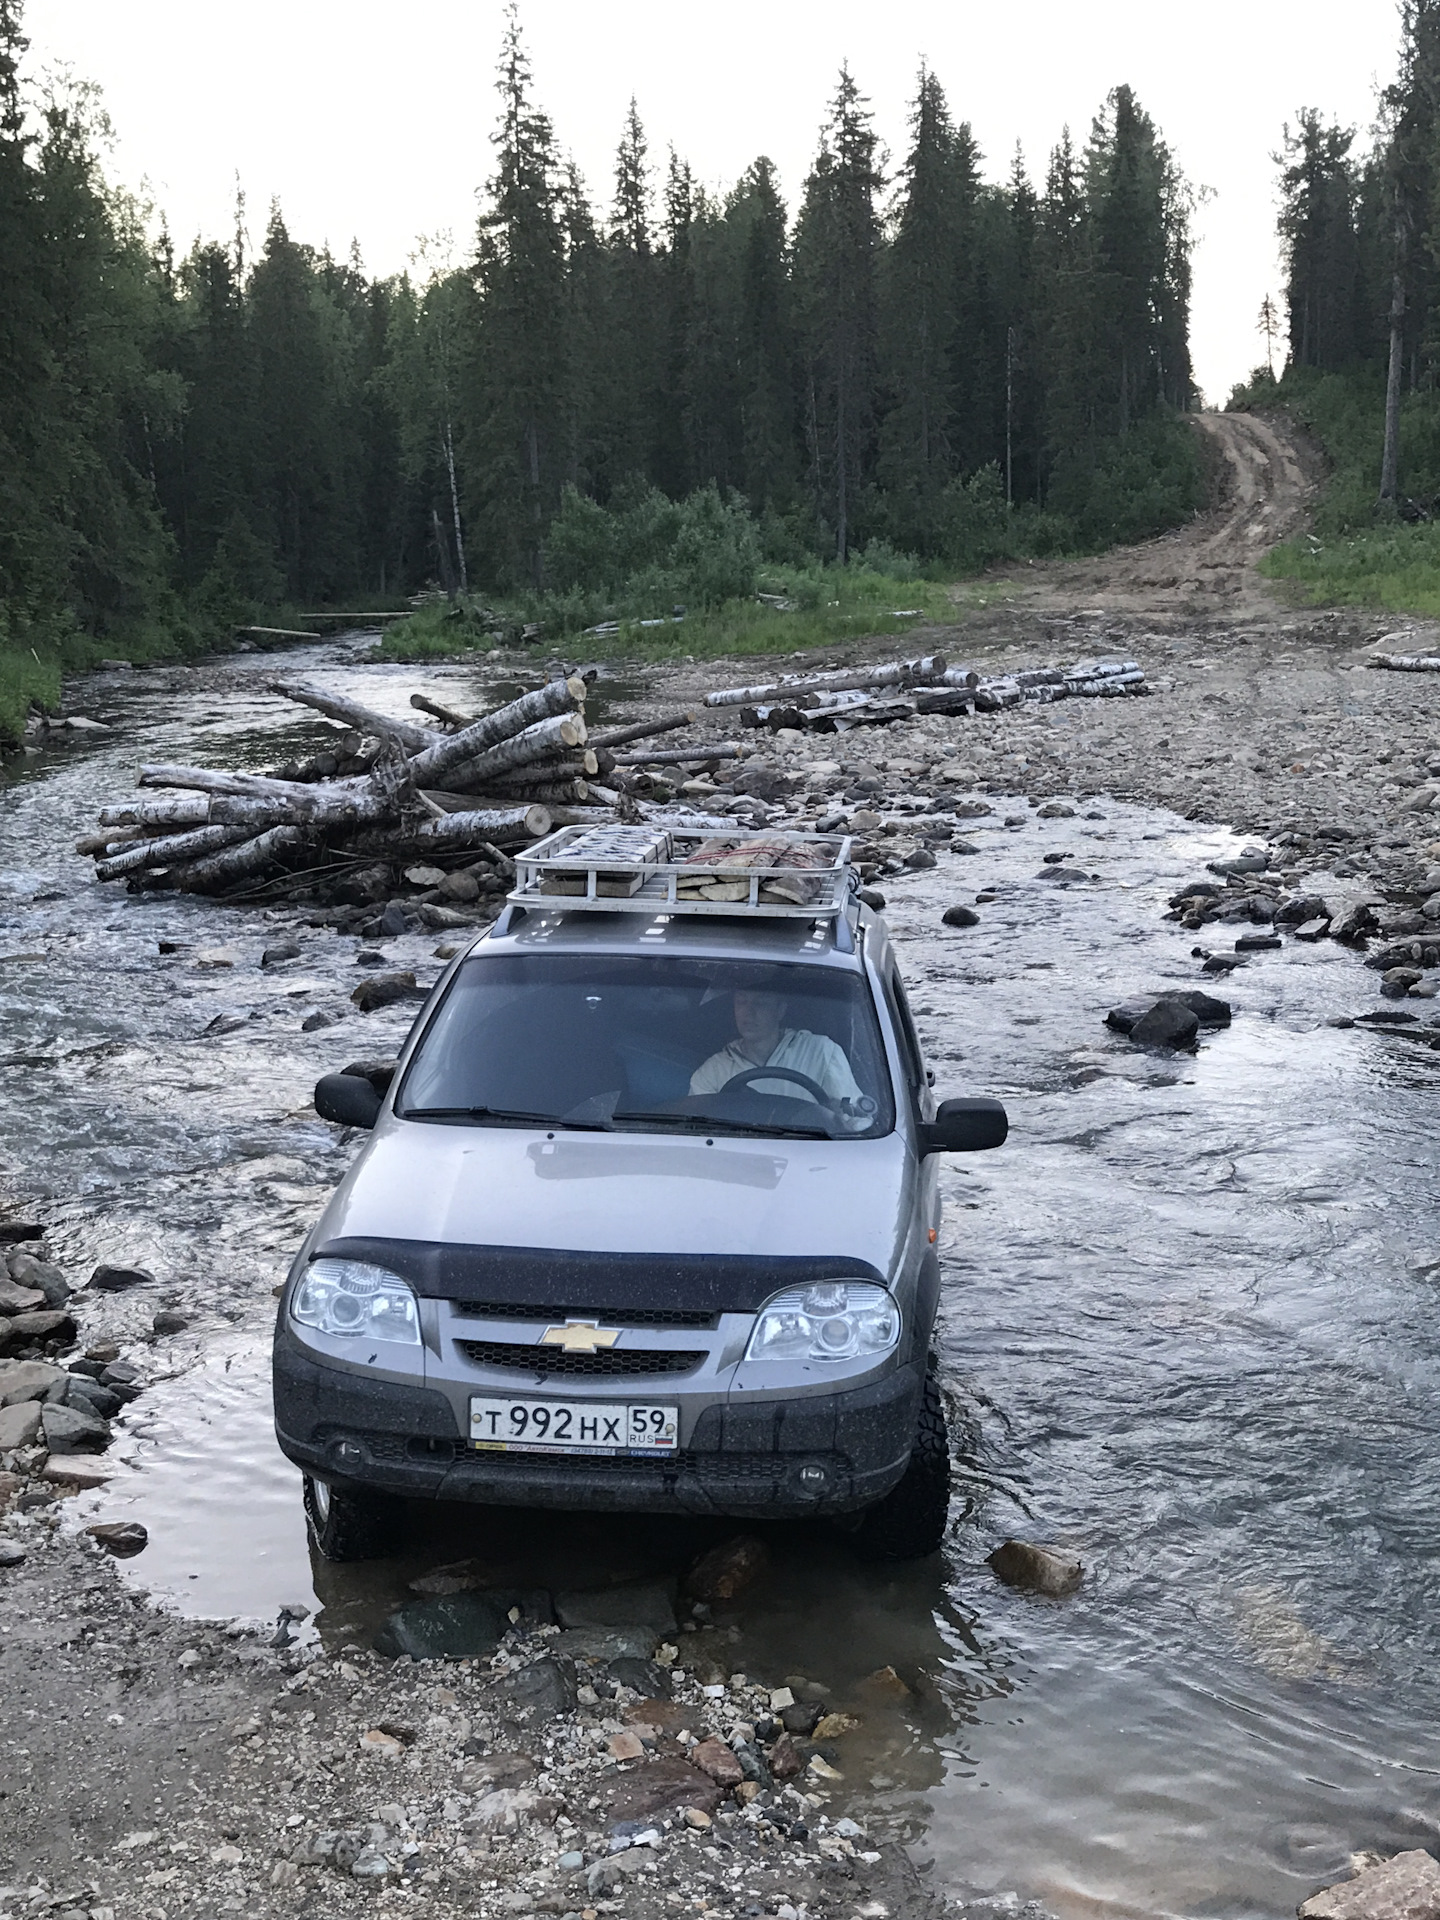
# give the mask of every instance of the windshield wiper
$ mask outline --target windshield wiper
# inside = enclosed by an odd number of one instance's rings
[[[614,1117],[616,1126],[631,1123],[671,1127],[683,1131],[714,1132],[774,1138],[832,1139],[838,1137],[821,1128],[784,1127],[684,1114],[650,1113],[619,1110]]]
[[[430,1107],[405,1109],[398,1117],[408,1120],[461,1121],[484,1120],[535,1128],[587,1131],[610,1131],[610,1123],[603,1121],[581,1121],[517,1110],[499,1109],[482,1105],[465,1107]]]

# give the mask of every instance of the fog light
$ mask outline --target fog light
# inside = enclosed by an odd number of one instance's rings
[[[342,1438],[333,1443],[329,1450],[331,1459],[337,1467],[344,1471],[354,1473],[360,1470],[366,1465],[368,1456],[366,1448],[358,1440],[351,1438]]]
[[[823,1490],[828,1484],[830,1477],[828,1469],[820,1463],[812,1462],[804,1465],[800,1468],[797,1476],[799,1484],[806,1492],[817,1493]]]

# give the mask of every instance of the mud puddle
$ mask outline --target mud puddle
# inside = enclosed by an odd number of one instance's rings
[[[1375,976],[1334,946],[1263,954],[1221,988],[1237,1016],[1192,1059],[1145,1056],[1103,1030],[1105,1008],[1140,990],[1199,979],[1190,936],[1160,920],[1167,893],[1237,842],[1163,814],[1099,802],[1100,819],[966,823],[982,850],[890,887],[890,917],[940,1090],[998,1092],[1012,1112],[1007,1152],[945,1167],[943,1373],[970,1434],[944,1559],[918,1568],[867,1570],[818,1530],[773,1529],[771,1574],[703,1640],[706,1659],[772,1680],[805,1673],[866,1722],[846,1752],[847,1796],[904,1820],[939,1884],[1016,1887],[1062,1913],[1283,1913],[1357,1850],[1432,1843],[1440,1829],[1435,1616],[1437,1178],[1429,1142],[1440,1059],[1324,1020],[1375,1006]],[[406,1560],[358,1570],[311,1565],[295,1476],[270,1437],[266,1365],[271,1290],[343,1164],[342,1148],[305,1107],[318,1073],[396,1048],[409,1016],[350,1010],[356,940],[303,928],[301,959],[263,972],[257,961],[276,924],[258,913],[98,889],[67,849],[141,758],[199,757],[185,710],[214,713],[216,760],[246,733],[266,742],[274,661],[116,677],[85,711],[117,713],[117,737],[38,767],[0,801],[0,1010],[11,1066],[0,1123],[0,1173],[26,1194],[49,1191],[52,1241],[69,1266],[125,1257],[157,1273],[159,1289],[103,1308],[155,1381],[112,1451],[117,1479],[75,1512],[143,1519],[152,1542],[128,1576],[187,1614],[262,1617],[304,1603],[327,1644],[364,1640],[423,1570],[477,1555],[514,1585],[595,1585],[674,1572],[725,1528],[437,1508],[419,1515]],[[1069,1603],[1036,1602],[997,1586],[983,1555],[1010,1532],[1075,1547],[1089,1571]],[[455,670],[364,669],[332,645],[284,663],[396,710]],[[179,1340],[147,1342],[148,1315],[174,1299],[195,1317]],[[1042,854],[1062,850],[1096,880],[1065,886],[1041,878]],[[418,936],[386,949],[426,980],[440,964]],[[908,1682],[909,1696],[867,1695],[864,1676],[888,1664]],[[984,894],[977,928],[944,930],[942,908]],[[229,968],[199,967],[198,949],[232,947]],[[301,1033],[316,1006],[340,1014],[334,1027]]]

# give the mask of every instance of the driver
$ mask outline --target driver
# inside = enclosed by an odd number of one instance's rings
[[[783,1025],[787,1002],[782,994],[762,984],[748,984],[733,991],[732,1004],[737,1038],[705,1060],[690,1078],[691,1095],[716,1093],[737,1075],[765,1066],[790,1069],[816,1083],[834,1103],[857,1102],[863,1097],[842,1048],[827,1036]],[[746,1083],[758,1093],[814,1102],[814,1096],[794,1081],[754,1079]],[[854,1115],[855,1107],[842,1109]]]

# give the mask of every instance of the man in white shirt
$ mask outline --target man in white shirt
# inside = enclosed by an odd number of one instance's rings
[[[749,987],[733,991],[733,1010],[737,1039],[705,1060],[691,1077],[690,1091],[693,1096],[717,1092],[737,1075],[762,1066],[782,1067],[803,1074],[821,1088],[832,1102],[858,1101],[863,1097],[843,1050],[831,1038],[805,1030],[784,1028],[785,999],[779,992]],[[754,1079],[746,1084],[758,1093],[814,1102],[814,1096],[792,1079]]]

